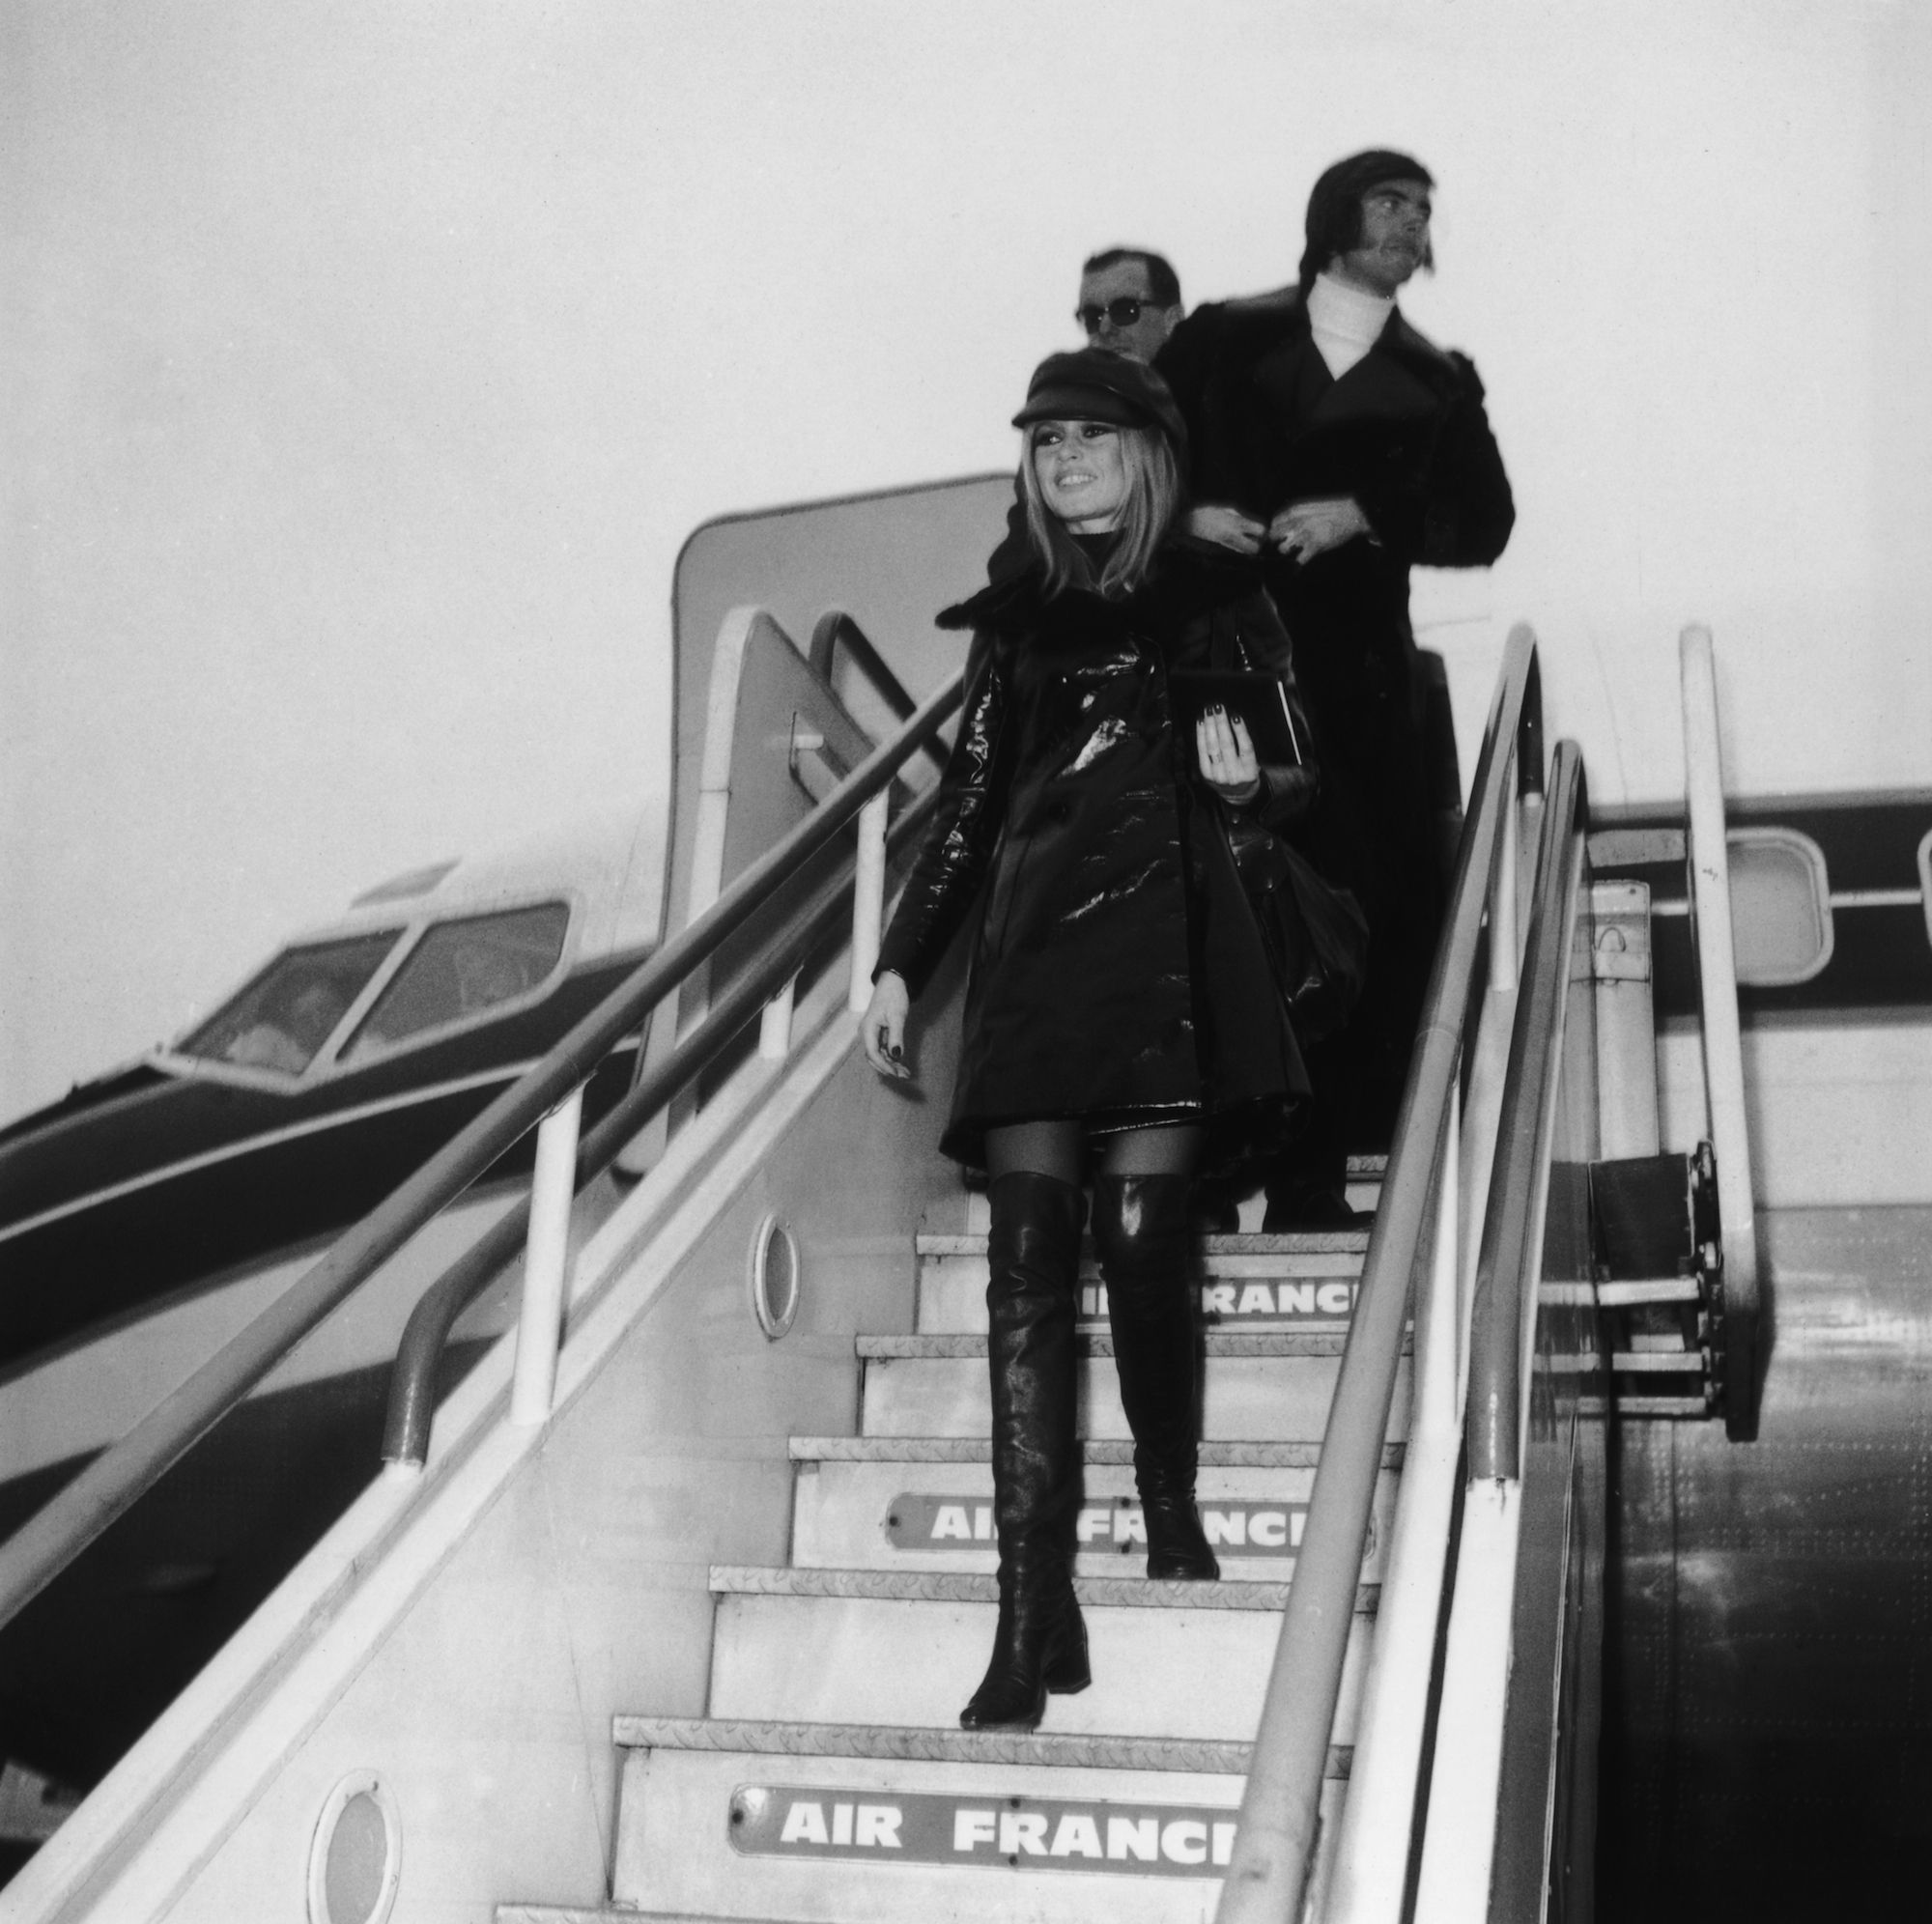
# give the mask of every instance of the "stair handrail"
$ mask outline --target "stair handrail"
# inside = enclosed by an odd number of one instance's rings
[[[914,713],[915,702],[871,641],[849,613],[836,608],[824,612],[815,622],[808,650],[808,663],[828,687],[832,686],[838,654],[842,652],[851,658],[897,720],[904,722]]]
[[[1492,1909],[1497,1877],[1523,1869],[1514,1856],[1501,1866],[1497,1858],[1519,1579],[1523,1450],[1529,1416],[1529,1370],[1541,1295],[1543,1230],[1563,1058],[1563,1032],[1581,893],[1586,779],[1577,745],[1558,743],[1550,773],[1471,1308],[1470,1374],[1464,1421],[1466,1465],[1456,1584],[1438,1674],[1438,1734],[1427,1798],[1412,1910],[1419,1917],[1465,1920],[1520,1911]]]
[[[1443,934],[1435,957],[1353,1316],[1326,1424],[1320,1463],[1253,1751],[1232,1855],[1216,1914],[1219,1924],[1293,1924],[1299,1919],[1318,1836],[1320,1797],[1414,1277],[1457,1082],[1464,1025],[1482,956],[1484,922],[1504,865],[1506,810],[1543,785],[1541,683],[1535,637],[1527,624],[1517,624],[1508,638],[1474,776]]]
[[[0,1546],[0,1626],[8,1622],[163,1475],[348,1295],[581,1085],[610,1050],[840,832],[945,723],[963,697],[963,668],[939,686],[897,732],[879,746],[808,815],[740,875],[696,920],[660,948],[544,1056],[331,1247],[327,1254],[125,1435],[97,1457]]]
[[[1587,782],[1580,754],[1574,742],[1557,744],[1548,792],[1517,1010],[1503,1089],[1500,1121],[1472,1295],[1469,1383],[1464,1421],[1470,1483],[1520,1479],[1526,1406],[1523,1392],[1525,1349],[1533,1330],[1541,1254],[1542,1173],[1548,1160],[1562,1053],[1556,1013],[1565,993],[1570,923],[1565,901],[1574,838],[1587,808]]]
[[[873,643],[850,613],[836,608],[823,612],[814,624],[808,649],[808,664],[840,701],[834,682],[838,658],[843,654],[863,675],[896,720],[903,721],[913,713],[914,700]],[[932,744],[926,750],[934,764],[942,768],[946,759],[945,744]]]

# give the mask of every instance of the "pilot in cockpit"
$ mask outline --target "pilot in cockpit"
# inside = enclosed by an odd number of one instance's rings
[[[302,1072],[334,1029],[348,1005],[348,1000],[333,979],[322,976],[298,984],[262,1012],[261,1019],[236,1036],[223,1053],[225,1061],[239,1065],[269,1068],[294,1074]]]

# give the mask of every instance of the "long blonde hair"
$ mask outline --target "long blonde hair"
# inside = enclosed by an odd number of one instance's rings
[[[1044,569],[1049,599],[1069,587],[1091,588],[1111,599],[1128,594],[1146,579],[1157,550],[1179,513],[1182,495],[1179,462],[1169,438],[1154,429],[1118,426],[1127,490],[1117,526],[1117,540],[1098,575],[1063,523],[1046,504],[1037,477],[1034,456],[1039,432],[1048,422],[1032,422],[1026,428],[1019,476],[1030,546]]]

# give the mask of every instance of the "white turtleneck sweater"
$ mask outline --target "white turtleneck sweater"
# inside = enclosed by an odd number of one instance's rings
[[[1366,355],[1383,331],[1395,303],[1393,297],[1383,297],[1350,287],[1324,272],[1319,275],[1310,290],[1307,306],[1313,338],[1333,378],[1339,380]]]

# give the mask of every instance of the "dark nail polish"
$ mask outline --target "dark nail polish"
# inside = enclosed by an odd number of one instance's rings
[[[888,1053],[891,1059],[895,1061],[903,1060],[903,1049],[901,1045],[894,1045],[889,1048]]]

